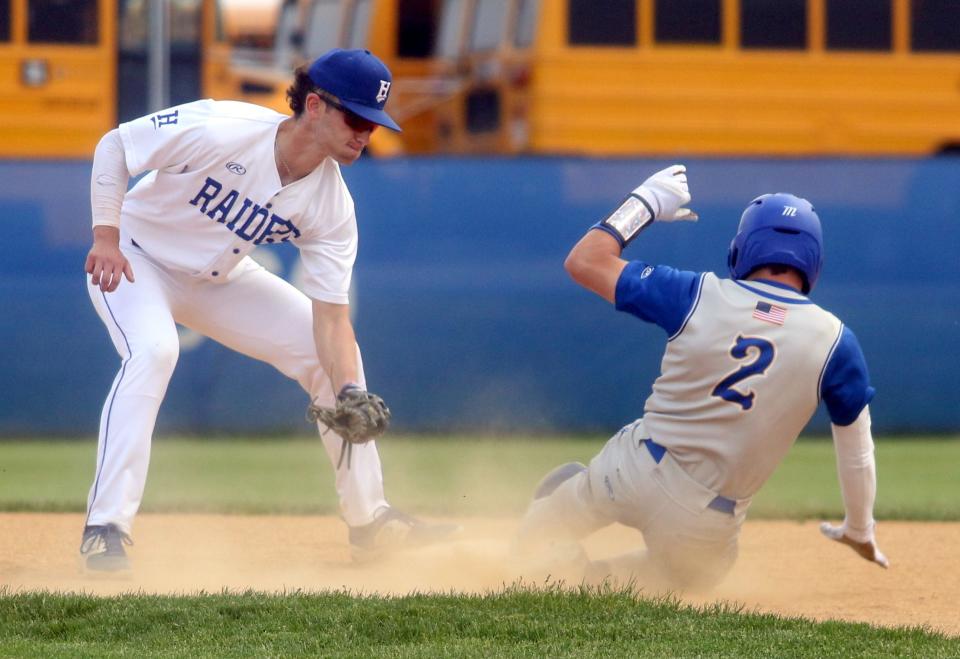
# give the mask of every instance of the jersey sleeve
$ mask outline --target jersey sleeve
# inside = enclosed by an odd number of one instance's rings
[[[656,324],[672,336],[680,330],[698,295],[703,274],[687,271],[683,271],[664,265],[653,266],[641,261],[631,261],[623,270],[617,282],[615,293],[615,302],[617,310],[629,313],[645,321]]]
[[[214,101],[204,100],[173,107],[121,124],[119,130],[123,143],[127,166],[132,176],[136,176],[148,170],[179,169],[189,165],[192,159],[198,157],[207,141],[205,137],[207,121],[213,110]]]
[[[348,304],[353,265],[356,258],[358,242],[355,216],[351,211],[350,215],[329,230],[317,235],[307,235],[293,241],[299,249],[304,272],[303,285],[303,292],[312,299],[337,304]]]
[[[875,394],[875,389],[871,386],[865,358],[855,334],[848,328],[844,326],[837,344],[827,363],[821,385],[821,396],[826,405],[832,422],[839,426],[847,426],[855,421],[865,406],[869,405]]]

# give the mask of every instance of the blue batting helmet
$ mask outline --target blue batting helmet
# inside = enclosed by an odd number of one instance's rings
[[[803,293],[807,294],[813,289],[822,267],[823,257],[822,229],[819,218],[810,202],[805,199],[786,193],[765,194],[753,200],[742,214],[737,233],[731,243],[728,255],[728,265],[731,276],[736,279],[744,279],[753,271],[765,265],[780,264],[796,268],[804,277]]]

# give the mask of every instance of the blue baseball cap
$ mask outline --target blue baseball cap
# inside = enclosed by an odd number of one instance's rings
[[[337,97],[343,106],[363,118],[396,131],[401,131],[400,127],[383,109],[388,97],[392,81],[392,75],[386,65],[368,50],[362,49],[344,49],[336,48],[327,52],[315,60],[308,69],[308,75],[316,86]]]

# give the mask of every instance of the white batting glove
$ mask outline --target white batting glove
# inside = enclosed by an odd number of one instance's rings
[[[850,547],[859,555],[866,560],[876,563],[884,568],[889,568],[889,560],[879,549],[876,544],[872,527],[866,531],[856,531],[847,527],[846,522],[838,526],[823,521],[820,526],[820,531],[825,537]]]
[[[685,165],[674,165],[654,174],[629,194],[619,207],[592,228],[603,230],[615,238],[623,249],[643,230],[655,221],[698,220],[698,215],[689,209],[681,207],[690,201],[691,197],[689,193]]]
[[[695,221],[699,218],[695,212],[683,207],[691,201],[685,166],[680,164],[676,164],[657,172],[645,180],[643,184],[634,189],[633,193],[647,203],[655,221]]]

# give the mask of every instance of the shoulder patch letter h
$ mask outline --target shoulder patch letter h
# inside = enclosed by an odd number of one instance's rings
[[[178,119],[178,110],[174,110],[172,113],[158,114],[151,117],[155,130],[166,125],[173,125],[177,123]]]

